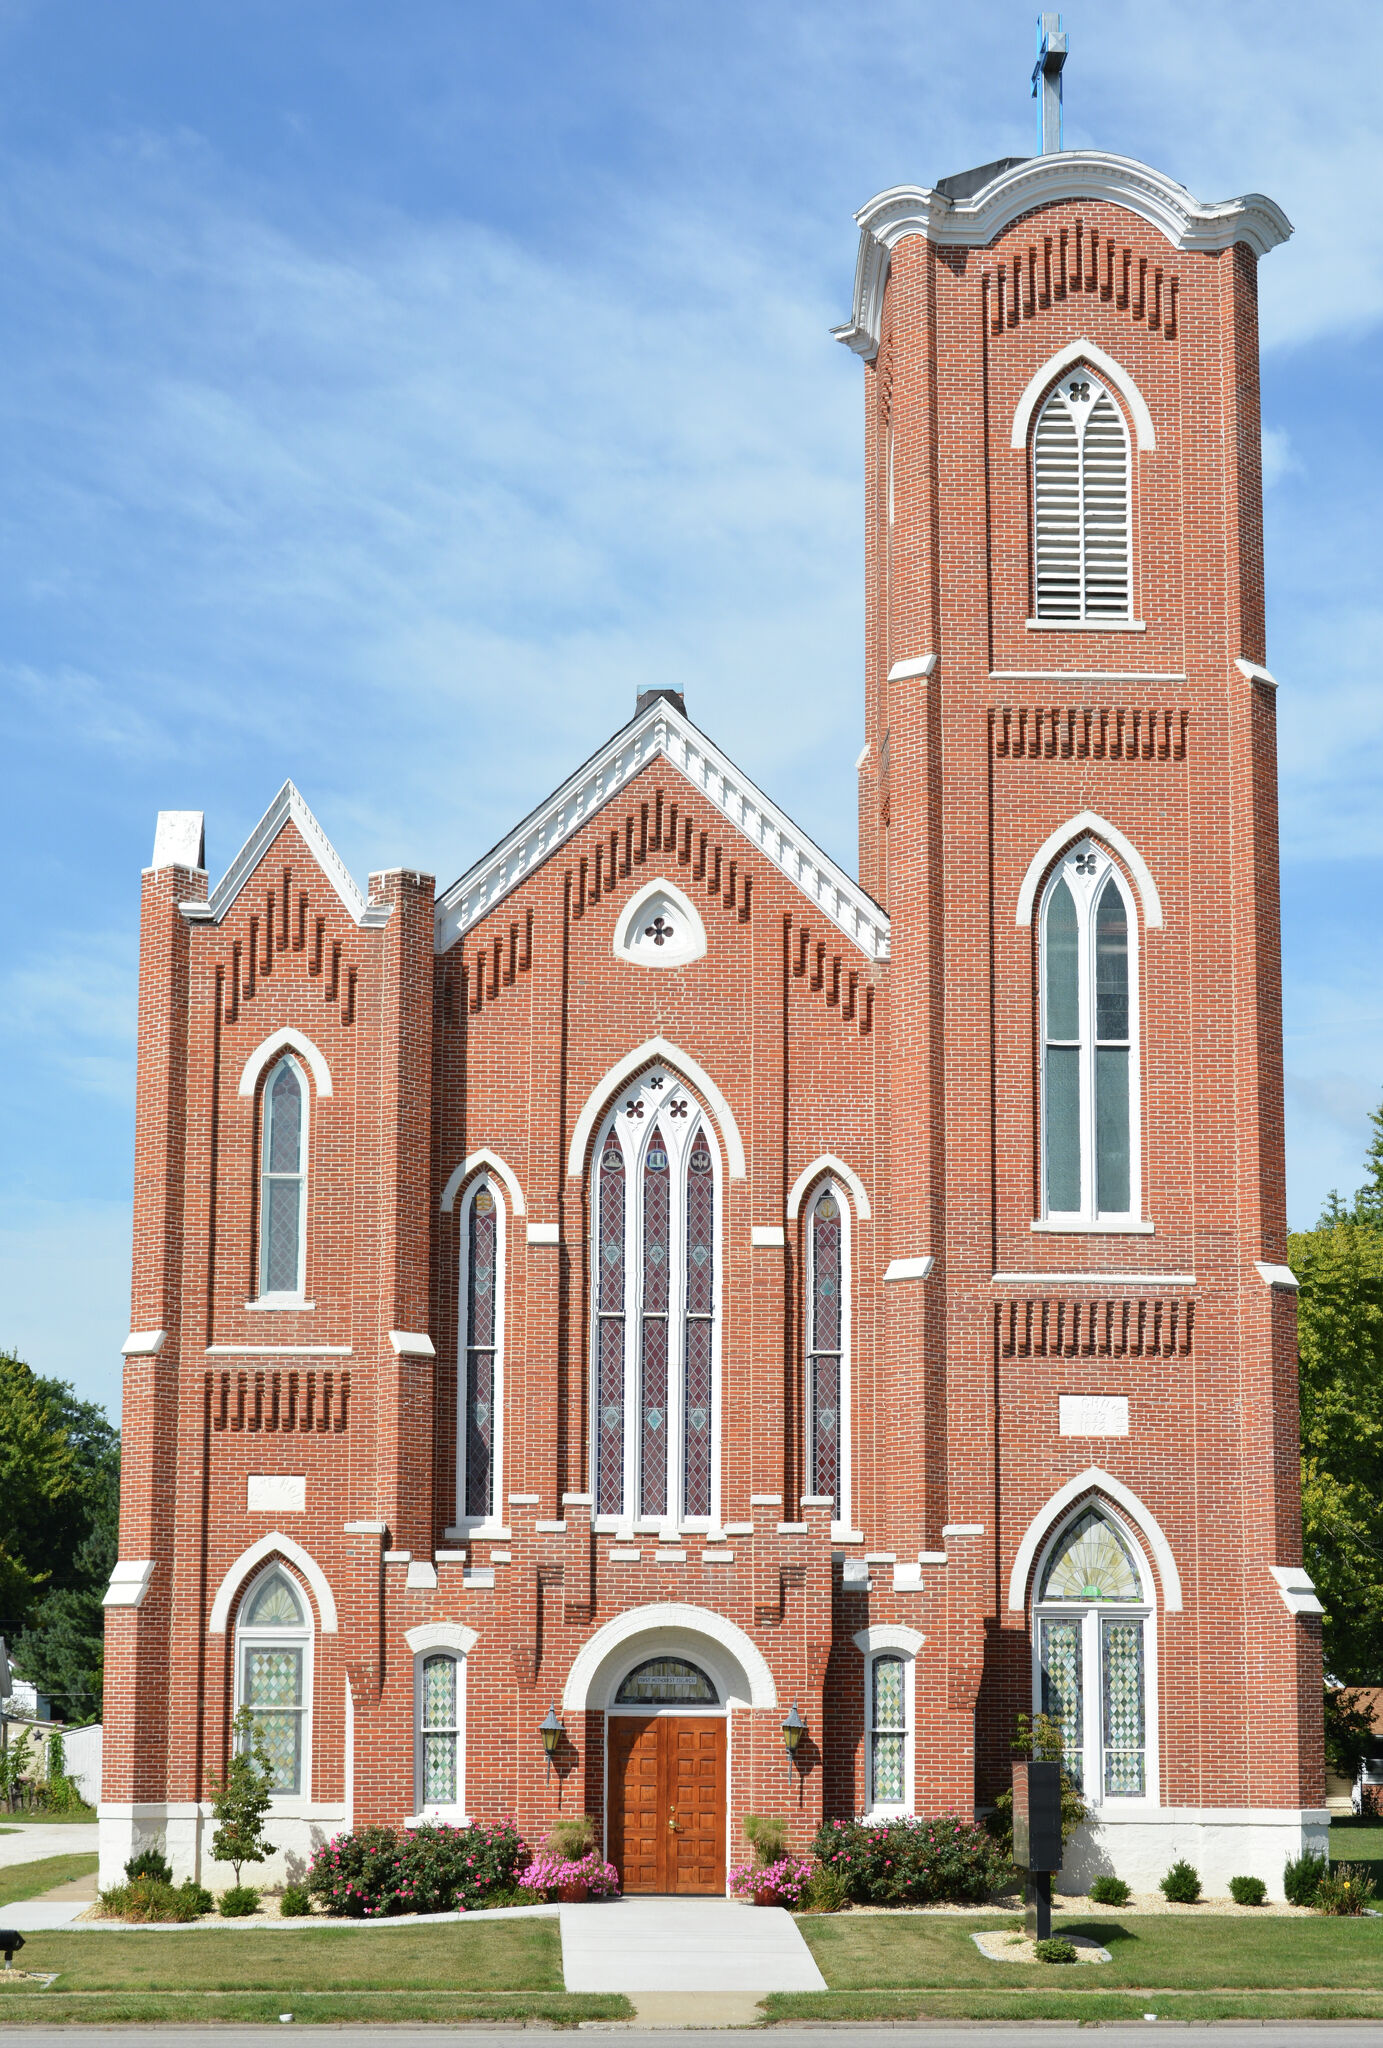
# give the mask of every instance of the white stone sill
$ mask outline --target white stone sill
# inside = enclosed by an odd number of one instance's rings
[[[1111,632],[1146,633],[1147,627],[1145,621],[1117,620],[1055,620],[1030,618],[1025,621],[1026,630],[1049,632]]]
[[[1032,1219],[1030,1226],[1032,1233],[1082,1235],[1155,1235],[1155,1226],[1152,1221],[1127,1218],[1111,1219],[1050,1218]]]

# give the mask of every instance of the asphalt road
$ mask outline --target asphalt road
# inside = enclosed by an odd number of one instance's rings
[[[1010,2048],[1029,2038],[1041,2048],[1094,2048],[1093,2035],[1101,2048],[1145,2048],[1155,2027],[1167,2030],[1168,2022],[1081,2027],[1052,2022],[1035,2024],[1018,2021],[1001,2027],[985,2021],[970,2024],[813,2026],[708,2030],[646,2029],[634,2024],[584,2023],[579,2031],[540,2031],[526,2026],[446,2028],[442,2027],[312,2026],[303,2030],[313,2048],[362,2048],[377,2041],[391,2048],[517,2048],[573,2048],[577,2040],[606,2037],[635,2048],[711,2048],[711,2044],[763,2045],[768,2038],[782,2037],[785,2048],[841,2048],[842,2035],[873,2037],[900,2048]],[[281,2048],[287,2027],[170,2027],[153,2029],[142,2023],[124,2027],[4,2028],[4,2048],[131,2048],[132,2040],[146,2036],[199,2048]],[[1323,2048],[1383,2048],[1383,2024],[1313,2021],[1171,2026],[1179,2048]]]

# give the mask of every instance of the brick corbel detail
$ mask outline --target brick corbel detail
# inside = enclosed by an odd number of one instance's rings
[[[385,1627],[383,1555],[389,1536],[384,1523],[348,1524],[344,1534],[346,1564],[343,1608],[345,1619],[345,1665],[357,1711],[370,1708],[379,1702],[383,1684],[385,1663],[384,1644]]]
[[[944,1574],[949,1707],[956,1712],[972,1712],[977,1699],[984,1662],[985,1577],[988,1563],[986,1538],[983,1531],[962,1533],[951,1527],[945,1531],[947,1562]]]
[[[592,1501],[589,1495],[569,1495],[563,1496],[563,1515],[566,1525],[563,1546],[563,1619],[568,1626],[583,1626],[590,1620],[594,1609],[593,1540],[591,1523]]]

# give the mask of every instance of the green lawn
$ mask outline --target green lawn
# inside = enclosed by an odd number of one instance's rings
[[[1375,1874],[1383,1889],[1383,1821],[1350,1818],[1332,1821],[1330,1832],[1330,1854],[1332,1862],[1366,1862],[1376,1865]]]
[[[67,1812],[55,1813],[43,1811],[23,1811],[7,1813],[6,1820],[15,1823],[14,1827],[4,1827],[0,1832],[13,1832],[20,1826],[52,1825],[56,1826],[96,1824],[98,1820],[98,1812],[94,1807],[79,1806]]]
[[[288,2009],[302,2022],[537,2021],[558,2025],[633,2016],[623,1997],[568,1995],[563,1989],[558,1923],[555,1918],[373,1930],[338,1924],[310,1929],[62,1932],[32,1934],[20,1959],[25,1968],[60,1973],[52,1990],[6,1994],[0,2014],[14,2024],[177,2022],[183,2024],[274,2021]]]
[[[0,1908],[20,1900],[34,1899],[49,1889],[95,1872],[98,1864],[96,1853],[73,1853],[48,1857],[25,1863],[0,1868]]]

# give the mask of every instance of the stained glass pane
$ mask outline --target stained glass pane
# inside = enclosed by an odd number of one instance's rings
[[[453,1657],[440,1655],[427,1658],[423,1666],[422,1691],[423,1724],[426,1729],[437,1730],[456,1729],[456,1662]]]
[[[643,1292],[640,1358],[640,1472],[639,1511],[645,1515],[661,1515],[666,1511],[668,1458],[668,1325],[670,1230],[670,1175],[668,1155],[660,1127],[655,1125],[645,1157],[643,1180]]]
[[[299,1711],[258,1711],[253,1712],[254,1727],[266,1750],[273,1775],[271,1791],[293,1794],[299,1792],[301,1784],[301,1751],[302,1717]]]
[[[1043,1578],[1040,1598],[1057,1600],[1136,1601],[1143,1597],[1138,1571],[1122,1537],[1106,1518],[1092,1509],[1079,1517],[1064,1533],[1051,1556]]]
[[[1070,888],[1063,878],[1056,882],[1048,904],[1045,929],[1046,1038],[1050,1041],[1074,1041],[1080,1038],[1078,993],[1079,985],[1077,911]]]
[[[876,1734],[871,1737],[873,1748],[872,1771],[872,1799],[875,1804],[901,1805],[905,1796],[904,1751],[905,1736],[898,1734]]]
[[[873,1724],[876,1731],[900,1732],[905,1729],[904,1663],[901,1657],[876,1656],[873,1662]]]
[[[840,1415],[842,1306],[842,1223],[839,1200],[829,1189],[816,1200],[811,1217],[811,1272],[810,1347],[808,1370],[810,1490],[818,1496],[831,1498],[839,1509],[841,1419]]]
[[[818,1497],[831,1499],[839,1507],[840,1361],[836,1354],[813,1357],[811,1365],[812,1439],[812,1492]]]
[[[1096,1169],[1098,1210],[1123,1215],[1130,1207],[1129,1049],[1102,1047],[1096,1049]]]
[[[1046,1195],[1048,1211],[1066,1213],[1079,1210],[1081,1203],[1079,1070],[1080,1055],[1078,1046],[1048,1046],[1046,1053],[1045,1100]]]
[[[714,1189],[711,1154],[703,1131],[696,1131],[688,1158],[685,1187],[687,1267],[685,1279],[686,1315],[684,1339],[683,1466],[683,1510],[690,1517],[711,1515],[712,1401],[712,1314],[714,1299]]]
[[[874,1804],[901,1804],[905,1797],[905,1720],[904,1659],[894,1656],[876,1656],[872,1665],[871,1797]]]
[[[468,1257],[468,1343],[474,1348],[487,1348],[495,1342],[497,1219],[494,1195],[483,1186],[475,1195],[470,1207]]]
[[[1143,1797],[1145,1790],[1145,1728],[1142,1620],[1102,1618],[1104,1789],[1107,1796]]]
[[[304,1619],[299,1600],[289,1581],[281,1574],[275,1573],[263,1582],[255,1594],[245,1619],[247,1623],[256,1627],[303,1627]]]
[[[595,1441],[597,1510],[604,1514],[621,1513],[624,1506],[624,1374],[625,1174],[623,1156],[613,1127],[607,1135],[600,1160],[595,1289],[598,1304]]]
[[[1098,1041],[1124,1041],[1129,1037],[1128,925],[1124,899],[1112,877],[1105,883],[1096,912],[1095,951],[1096,1037]]]
[[[270,1179],[265,1182],[265,1229],[264,1286],[267,1292],[297,1292],[299,1285],[299,1247],[301,1204],[301,1183],[298,1178]]]
[[[297,1648],[252,1647],[246,1649],[246,1675],[245,1702],[252,1707],[298,1707],[301,1703],[302,1650]]]
[[[457,1773],[456,1766],[457,1736],[453,1733],[425,1733],[423,1737],[424,1767],[424,1798],[428,1805],[454,1806],[457,1798]]]
[[[278,1068],[269,1090],[269,1136],[266,1165],[270,1172],[296,1174],[300,1169],[302,1107],[300,1082],[292,1064],[284,1060]]]
[[[1082,1622],[1077,1618],[1042,1619],[1040,1626],[1040,1652],[1043,1712],[1061,1723],[1063,1740],[1063,1768],[1077,1786],[1083,1786]]]
[[[616,1704],[682,1703],[718,1704],[718,1695],[713,1684],[703,1671],[685,1660],[674,1658],[655,1658],[640,1664],[620,1684]]]

